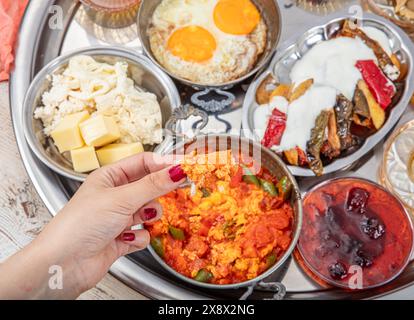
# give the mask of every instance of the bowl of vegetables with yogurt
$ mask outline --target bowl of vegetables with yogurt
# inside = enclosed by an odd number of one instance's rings
[[[293,174],[297,176],[318,176],[346,168],[353,164],[379,143],[394,126],[404,112],[414,91],[413,57],[414,47],[407,35],[400,29],[381,17],[365,14],[362,20],[355,21],[350,17],[339,16],[328,18],[326,23],[309,30],[278,52],[267,70],[253,82],[248,91],[243,106],[243,122],[244,134],[279,154],[288,165]]]

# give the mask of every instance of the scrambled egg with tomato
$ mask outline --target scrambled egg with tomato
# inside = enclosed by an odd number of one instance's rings
[[[276,186],[278,181],[262,170],[257,175],[247,174],[248,168],[235,163],[230,151],[205,155],[193,155],[185,159],[182,167],[192,181],[196,182],[193,188],[178,189],[159,199],[163,209],[163,219],[148,226],[151,236],[151,243],[156,252],[174,269],[184,275],[199,281],[220,284],[229,284],[242,282],[256,277],[268,269],[280,258],[290,245],[292,238],[293,209],[290,204],[280,193],[276,194],[263,187],[266,178],[266,186]]]

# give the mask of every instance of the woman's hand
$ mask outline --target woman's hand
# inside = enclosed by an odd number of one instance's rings
[[[0,298],[46,298],[51,297],[74,298],[84,291],[94,286],[105,274],[116,259],[122,256],[144,248],[148,245],[150,240],[149,233],[145,229],[131,230],[132,226],[159,219],[162,213],[162,209],[155,199],[177,188],[186,176],[179,165],[173,167],[171,159],[150,153],[144,153],[126,159],[113,165],[101,168],[90,175],[71,200],[30,245],[0,266]],[[51,289],[49,285],[49,269],[52,265],[61,268],[63,276],[62,289]],[[1,276],[8,273],[8,279]]]

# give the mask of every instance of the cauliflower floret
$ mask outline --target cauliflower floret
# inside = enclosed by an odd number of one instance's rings
[[[162,119],[161,110],[155,94],[143,91],[136,87],[134,81],[128,77],[128,65],[123,62],[118,62],[112,65],[95,61],[92,57],[80,55],[72,58],[69,62],[67,67],[62,74],[52,76],[52,85],[49,91],[45,92],[42,97],[42,105],[35,110],[34,117],[43,121],[45,135],[49,135],[64,116],[86,110],[93,115],[102,114],[114,117],[121,133],[120,143],[125,143],[141,142],[143,144],[154,144],[162,142]]]

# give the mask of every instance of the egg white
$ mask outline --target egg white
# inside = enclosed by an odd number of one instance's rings
[[[172,73],[182,78],[195,82],[209,85],[222,83],[236,79],[249,72],[254,66],[260,55],[265,50],[267,27],[262,18],[255,30],[250,35],[231,35],[220,30],[215,24],[213,14],[215,6],[219,0],[163,0],[154,12],[148,32],[152,51],[159,63]],[[168,39],[174,31],[190,25],[194,25],[202,27],[210,32],[216,40],[217,46],[212,58],[204,62],[188,62],[172,54],[167,47]]]

